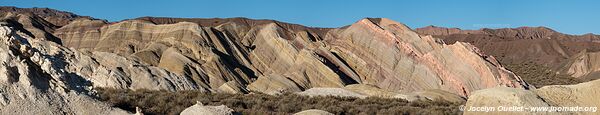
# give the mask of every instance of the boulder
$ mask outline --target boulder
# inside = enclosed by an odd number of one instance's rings
[[[293,114],[294,115],[335,115],[326,111],[315,109],[309,109],[311,110],[306,110]]]
[[[180,114],[181,115],[233,115],[233,109],[231,109],[224,105],[216,106],[206,106],[199,102],[198,103],[183,110]]]

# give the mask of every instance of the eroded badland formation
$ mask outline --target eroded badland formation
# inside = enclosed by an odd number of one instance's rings
[[[365,18],[342,28],[317,28],[269,20],[258,20],[242,18],[210,19],[145,17],[115,22],[111,22],[52,9],[0,7],[0,112],[14,114],[134,114],[98,100],[96,94],[98,88],[137,90],[163,90],[173,92],[191,90],[208,93],[231,93],[243,95],[251,93],[263,93],[271,95],[290,93],[313,96],[326,95],[347,96],[361,98],[369,97],[396,98],[408,100],[442,100],[465,103],[469,106],[490,106],[503,105],[528,106],[599,106],[600,100],[593,97],[599,94],[600,63],[600,36],[590,34],[580,36],[563,34],[544,27],[531,27],[500,29],[462,30],[453,28],[427,27],[413,30],[401,23],[384,18]],[[206,112],[216,114],[230,114],[235,111],[223,106],[206,106],[200,103],[183,111],[182,115]],[[326,114],[328,111],[308,110],[303,114]],[[595,114],[588,112],[580,112],[577,114]],[[523,115],[528,112],[515,112]]]

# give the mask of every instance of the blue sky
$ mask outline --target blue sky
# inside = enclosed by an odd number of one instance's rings
[[[600,6],[600,1],[588,0],[590,1],[578,0],[466,0],[461,1],[457,0],[413,0],[409,1],[393,0],[385,1],[357,0],[234,0],[143,0],[26,0],[0,0],[0,6],[14,6],[27,8],[34,7],[45,7],[72,12],[79,14],[112,21],[147,16],[180,17],[210,18],[245,17],[257,19],[270,19],[316,27],[339,27],[351,24],[365,17],[385,17],[406,24],[412,28],[416,28],[431,25],[447,27],[456,27],[464,29],[495,28],[529,26],[545,26],[561,32],[571,34],[600,33]]]

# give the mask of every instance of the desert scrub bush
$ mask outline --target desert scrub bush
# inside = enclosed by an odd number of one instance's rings
[[[175,92],[165,91],[138,90],[134,91],[130,90],[108,89],[98,88],[97,98],[110,104],[115,107],[130,111],[135,111],[135,107],[140,107],[146,115],[162,115],[166,114],[171,115],[178,114],[186,108],[194,104],[199,101],[206,105],[225,105],[235,110],[236,113],[246,115],[284,115],[291,114],[310,109],[318,109],[341,115],[368,114],[462,114],[457,108],[464,103],[456,103],[444,101],[434,101],[426,100],[410,102],[402,99],[396,99],[369,97],[363,99],[348,97],[322,96],[309,97],[290,93],[278,95],[269,95],[260,93],[242,94],[204,93],[197,91],[179,91]]]
[[[504,66],[508,69],[513,72],[517,75],[521,77],[524,81],[536,87],[540,87],[550,85],[566,85],[575,84],[583,82],[584,81],[576,78],[570,77],[567,75],[557,74],[554,70],[553,72],[550,68],[540,65],[538,65],[532,62],[526,62],[528,63],[514,64],[505,64]]]

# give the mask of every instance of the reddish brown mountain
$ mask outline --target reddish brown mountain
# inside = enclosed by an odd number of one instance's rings
[[[581,35],[570,35],[560,33],[545,27],[528,27],[510,28],[494,29],[466,30],[462,30],[455,28],[447,28],[430,26],[416,29],[420,34],[431,35],[444,39],[444,41],[450,44],[458,41],[471,43],[479,48],[487,54],[495,56],[503,63],[509,65],[523,65],[529,63],[535,64],[532,66],[541,66],[537,69],[546,69],[550,71],[549,73],[557,73],[578,78],[587,79],[586,76],[592,72],[578,73],[565,71],[566,65],[572,65],[573,61],[569,61],[576,56],[580,56],[582,51],[589,52],[595,52],[600,51],[600,36],[591,34]],[[513,69],[522,69],[514,71],[529,71],[533,68],[523,67],[525,68],[510,68]]]

